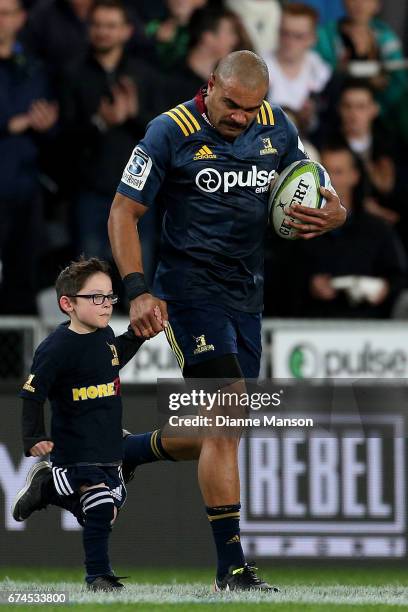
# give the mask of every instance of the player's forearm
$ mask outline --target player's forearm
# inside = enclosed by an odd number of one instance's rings
[[[126,197],[116,194],[111,210],[108,223],[108,230],[110,242],[114,259],[122,278],[129,274],[136,272],[143,273],[141,247],[137,227],[139,216],[135,210],[134,206]]]

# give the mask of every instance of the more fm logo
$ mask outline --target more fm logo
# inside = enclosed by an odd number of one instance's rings
[[[302,379],[321,377],[355,377],[370,378],[379,377],[398,378],[408,376],[408,356],[405,350],[401,349],[388,350],[377,347],[368,341],[358,347],[345,350],[333,348],[323,350],[309,342],[299,343],[290,350],[287,363],[290,374],[295,378]]]

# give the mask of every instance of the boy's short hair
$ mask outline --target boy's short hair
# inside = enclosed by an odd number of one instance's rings
[[[318,11],[311,6],[300,2],[292,2],[284,5],[282,11],[284,15],[292,16],[297,17],[301,16],[310,18],[313,23],[314,27],[317,27],[320,17]]]
[[[56,280],[55,287],[58,301],[58,305],[62,296],[76,295],[82,288],[88,279],[95,274],[101,272],[111,277],[110,264],[107,262],[94,257],[87,259],[82,256],[78,261],[71,261],[69,265],[61,271]],[[59,306],[63,313],[67,313]]]

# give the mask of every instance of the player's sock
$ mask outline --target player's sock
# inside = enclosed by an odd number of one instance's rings
[[[110,565],[108,553],[108,543],[111,530],[111,524],[114,514],[114,505],[112,496],[108,487],[98,487],[89,490],[81,496],[80,500],[82,505],[85,521],[83,533],[83,541],[85,552],[85,564],[87,573],[86,580],[89,584],[98,576],[110,575],[113,573]]]
[[[124,449],[123,464],[136,467],[140,465],[161,460],[167,460],[174,461],[174,459],[164,450],[161,438],[161,430],[158,429],[151,432],[147,432],[142,434],[129,434],[124,440]]]
[[[229,570],[230,566],[241,567],[245,565],[245,559],[240,540],[240,527],[239,525],[241,504],[237,504],[217,507],[206,507],[207,515],[210,522],[217,551],[217,579],[222,580]]]

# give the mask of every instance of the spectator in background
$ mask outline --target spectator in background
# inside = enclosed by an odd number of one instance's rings
[[[343,204],[349,212],[348,219],[342,227],[313,241],[301,244],[305,278],[309,277],[306,302],[303,312],[306,316],[312,316],[328,318],[380,318],[389,317],[391,308],[406,282],[406,264],[404,251],[395,230],[383,221],[364,210],[364,183],[362,179],[362,167],[350,149],[340,143],[329,145],[321,151],[321,161],[329,173],[333,184]]]
[[[123,169],[135,144],[144,133],[146,123],[157,113],[160,90],[151,68],[125,53],[125,46],[132,32],[126,10],[120,0],[99,0],[91,11],[89,32],[91,48],[87,59],[73,65],[67,73],[62,94],[62,117],[66,139],[66,151],[65,164],[70,170],[71,183],[76,193],[75,236],[78,251],[88,256],[109,257],[110,252],[107,233],[107,223],[112,197]]]
[[[225,5],[239,16],[251,40],[255,52],[263,57],[273,52],[276,48],[278,39],[278,35],[281,13],[280,3],[276,0],[225,0]]]
[[[189,36],[188,33],[188,25],[191,17],[195,10],[203,7],[207,4],[207,0],[166,0],[169,16],[165,19],[154,19],[146,24],[146,35],[153,40],[156,52],[157,62],[158,67],[163,71],[175,68],[184,62],[187,53]]]
[[[307,5],[315,9],[319,17],[319,21],[322,26],[328,22],[337,20],[344,15],[344,9],[343,0],[304,0]],[[289,4],[295,0],[290,0],[286,2]]]
[[[38,167],[38,157],[42,141],[57,122],[58,110],[56,103],[51,101],[50,87],[43,69],[39,63],[24,52],[16,37],[24,25],[26,17],[19,0],[0,0],[0,157],[1,161],[0,182],[0,259],[2,263],[2,279],[0,283],[0,313],[27,314],[36,312],[35,300],[36,286],[36,265],[39,253],[41,225],[41,202]]]
[[[384,129],[378,121],[379,109],[372,86],[365,80],[351,80],[346,82],[342,91],[339,103],[340,126],[339,131],[352,151],[360,158],[363,163],[372,188],[370,193],[371,197],[366,203],[366,207],[373,213],[392,223],[396,223],[399,217],[397,212],[386,206],[392,205],[396,182],[396,169],[394,161],[396,150],[393,146],[390,133]]]
[[[189,37],[189,48],[184,67],[174,73],[166,89],[168,96],[169,107],[174,106],[182,101],[191,99],[209,78],[219,60],[231,52],[239,49],[239,29],[236,16],[233,12],[226,10],[215,10],[204,8],[196,11],[191,18],[188,31]]]
[[[278,46],[276,52],[265,57],[270,76],[270,87],[268,97],[271,102],[285,108],[289,109],[297,115],[297,121],[302,127],[303,132],[311,131],[316,126],[317,118],[315,96],[323,90],[331,76],[331,69],[312,48],[316,41],[316,31],[318,19],[318,15],[314,9],[302,3],[293,3],[283,7]]]
[[[376,17],[381,7],[381,0],[344,0],[346,12],[345,17],[327,24],[319,30],[317,49],[321,56],[326,61],[335,69],[344,72],[350,72],[356,60],[366,62],[372,61],[381,62],[398,61],[403,59],[403,55],[400,41],[398,37],[390,27]],[[405,70],[393,70],[386,75],[380,71],[376,72],[371,79],[373,85],[377,91],[378,98],[384,111],[389,110],[390,106],[398,101],[402,94],[407,80]],[[359,71],[371,69],[366,63],[366,68],[359,66]],[[369,76],[367,71],[366,74],[361,76]]]
[[[61,73],[68,63],[84,57],[88,46],[88,38],[87,33],[89,12],[92,5],[92,0],[40,0],[30,13],[23,39],[28,49],[41,58],[50,70],[53,78],[57,80]]]

